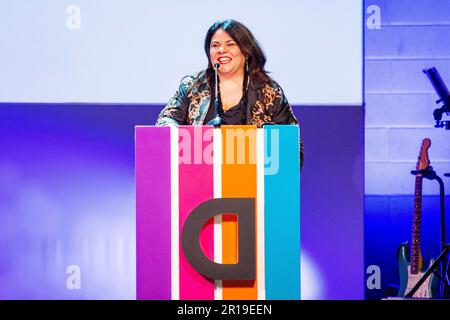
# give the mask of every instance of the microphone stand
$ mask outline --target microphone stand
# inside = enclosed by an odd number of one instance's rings
[[[433,115],[436,122],[435,127],[438,128],[444,127],[446,130],[450,130],[450,121],[445,121],[441,120],[442,118],[443,113],[449,113],[450,111],[450,103],[448,100],[443,107],[439,108],[434,110]],[[441,101],[442,100],[438,100],[437,103]]]
[[[442,283],[440,292],[441,296],[440,298],[445,298],[450,285],[449,282],[449,277],[447,273],[447,266],[445,258],[450,250],[450,245],[446,244],[445,235],[445,218],[444,185],[442,180],[436,173],[431,166],[429,166],[425,169],[421,170],[414,170],[410,173],[414,175],[421,174],[425,178],[432,180],[437,180],[439,184],[440,190],[440,202],[441,224],[441,242],[440,246],[441,252],[437,259],[429,268],[412,289],[405,297],[412,298],[415,293],[430,275],[436,269],[439,264],[441,265],[441,270],[438,276]]]
[[[215,81],[215,98],[214,102],[215,112],[215,117],[206,124],[208,125],[212,125],[215,127],[220,127],[222,120],[219,113],[219,97],[218,78],[218,69],[220,66],[220,64],[216,62],[214,65]]]

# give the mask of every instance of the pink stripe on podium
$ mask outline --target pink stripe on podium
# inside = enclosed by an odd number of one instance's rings
[[[170,237],[171,231],[171,210],[170,206],[171,198],[170,128],[144,127],[136,127],[135,131],[136,149],[136,253],[137,299],[148,299],[171,300],[171,241]]]
[[[192,268],[182,252],[181,243],[181,234],[183,225],[186,219],[193,209],[203,202],[213,198],[213,164],[211,155],[213,142],[213,127],[203,127],[181,126],[179,129],[179,145],[180,149],[179,168],[179,183],[180,243],[180,300],[214,300],[214,281],[205,278]],[[200,236],[200,242],[205,254],[212,260],[214,256],[214,228],[213,219],[205,225]]]

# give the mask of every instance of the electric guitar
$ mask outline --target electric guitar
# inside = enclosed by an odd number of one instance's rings
[[[422,185],[423,175],[417,174],[415,178],[414,209],[412,234],[411,255],[408,255],[408,243],[401,244],[397,252],[397,257],[399,268],[400,282],[400,286],[398,294],[399,297],[405,297],[416,285],[426,271],[426,268],[423,268],[423,261],[420,248],[421,228]],[[438,296],[439,278],[433,273],[428,277],[414,294],[412,298],[435,298]],[[417,164],[416,170],[423,170],[427,168],[429,164],[428,154],[428,150],[431,144],[431,140],[427,138],[423,140]],[[430,265],[435,261],[430,260]]]

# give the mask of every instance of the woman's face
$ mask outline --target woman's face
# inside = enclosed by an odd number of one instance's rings
[[[217,72],[221,75],[232,75],[242,73],[244,72],[245,58],[241,50],[236,42],[222,29],[218,29],[214,34],[211,40],[210,47],[210,54],[211,64],[214,65],[217,61],[220,65],[220,67]]]

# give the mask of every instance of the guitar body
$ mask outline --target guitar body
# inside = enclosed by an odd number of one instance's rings
[[[399,246],[397,253],[397,258],[399,270],[400,284],[398,294],[399,297],[404,297],[412,290],[422,277],[425,272],[426,272],[427,268],[422,268],[418,273],[414,274],[411,273],[411,268],[408,254],[409,250],[407,242]],[[413,296],[413,298],[439,298],[439,279],[435,273],[431,273],[430,275],[416,292]],[[434,262],[433,258],[430,262],[430,267]],[[422,259],[419,264],[422,265]]]

